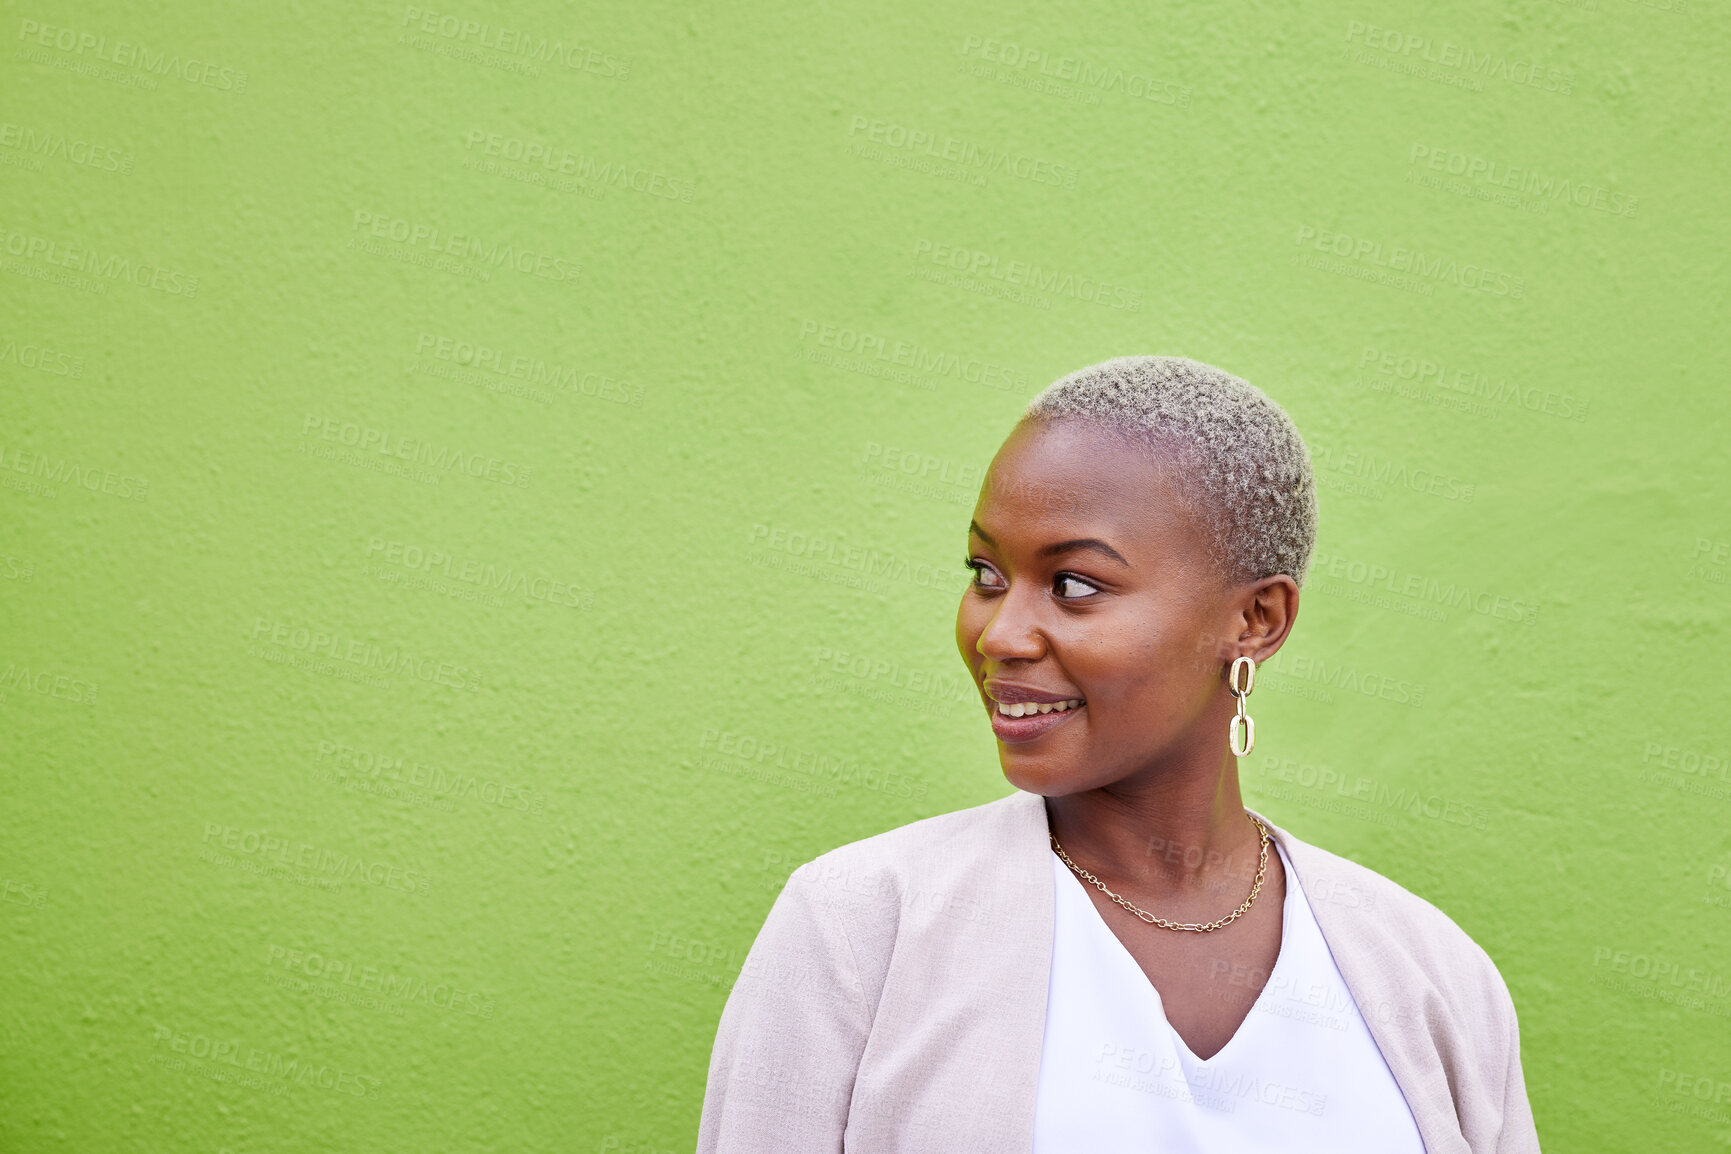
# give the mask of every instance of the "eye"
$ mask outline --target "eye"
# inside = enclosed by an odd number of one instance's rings
[[[969,557],[964,563],[965,567],[973,571],[974,575],[973,584],[980,588],[1003,588],[1002,579],[992,567],[986,562],[977,558]]]
[[[1054,577],[1054,592],[1062,599],[1070,600],[1081,599],[1099,592],[1099,589],[1089,582],[1075,574],[1060,572]]]

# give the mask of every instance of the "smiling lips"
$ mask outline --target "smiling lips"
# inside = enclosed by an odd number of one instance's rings
[[[1083,698],[1043,700],[1030,700],[1035,697],[1052,695],[1024,688],[1015,688],[1005,685],[988,689],[988,714],[994,734],[1000,741],[1016,744],[1032,741],[1062,724],[1087,705]]]

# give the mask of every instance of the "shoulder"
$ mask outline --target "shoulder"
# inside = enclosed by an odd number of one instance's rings
[[[836,870],[922,873],[932,870],[951,872],[981,865],[981,859],[1003,849],[1020,834],[1025,837],[1037,821],[1040,838],[1044,838],[1045,821],[1042,798],[1019,792],[995,801],[922,819],[833,849],[801,867],[795,874],[832,872]]]
[[[788,930],[788,946],[802,950],[818,934],[832,936],[851,960],[867,993],[874,989],[899,941],[987,939],[1040,906],[1039,882],[1051,885],[1042,854],[1047,832],[1042,798],[1020,792],[993,802],[916,821],[830,850],[794,870],[772,908],[765,931],[778,924]]]
[[[699,1150],[837,1150],[863,1133],[883,1135],[902,1122],[922,1126],[953,1113],[948,1086],[976,1080],[1004,1048],[1002,1038],[1032,1036],[1035,1054],[1044,1013],[1050,942],[1029,928],[1049,924],[1052,878],[1046,856],[1043,798],[1019,793],[987,804],[931,817],[838,847],[801,866],[788,878],[749,952],[719,1024],[700,1131]],[[898,1078],[917,1078],[892,1094],[884,1087]],[[866,1052],[875,1033],[881,1038],[875,1059]]]
[[[834,848],[802,865],[788,878],[788,889],[820,889],[829,903],[864,913],[874,907],[892,910],[915,900],[940,901],[948,893],[962,901],[1013,866],[1015,853],[1035,838],[1046,842],[1046,809],[1041,798],[1016,791],[1006,798],[919,820]]]
[[[1470,1010],[1512,1019],[1513,1005],[1504,980],[1488,953],[1442,909],[1378,872],[1280,830],[1281,842],[1294,866],[1301,887],[1343,970],[1373,967],[1390,977],[1420,985],[1414,992],[1433,994],[1454,1011]]]

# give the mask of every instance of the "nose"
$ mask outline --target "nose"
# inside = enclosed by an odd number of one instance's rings
[[[1019,591],[1014,584],[999,600],[994,612],[976,643],[977,651],[991,662],[1028,661],[1041,659],[1047,652],[1047,641],[1039,626],[1034,600],[1037,594],[1025,585]]]

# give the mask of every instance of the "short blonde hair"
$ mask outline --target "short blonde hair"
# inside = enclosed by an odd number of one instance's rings
[[[1082,420],[1131,433],[1178,454],[1191,474],[1180,487],[1213,528],[1216,553],[1231,580],[1250,581],[1285,572],[1302,586],[1317,533],[1317,509],[1313,469],[1303,440],[1285,410],[1254,385],[1211,366],[1180,357],[1131,356],[1111,359],[1070,374],[1051,384],[1029,403],[1024,416],[1039,421]]]

